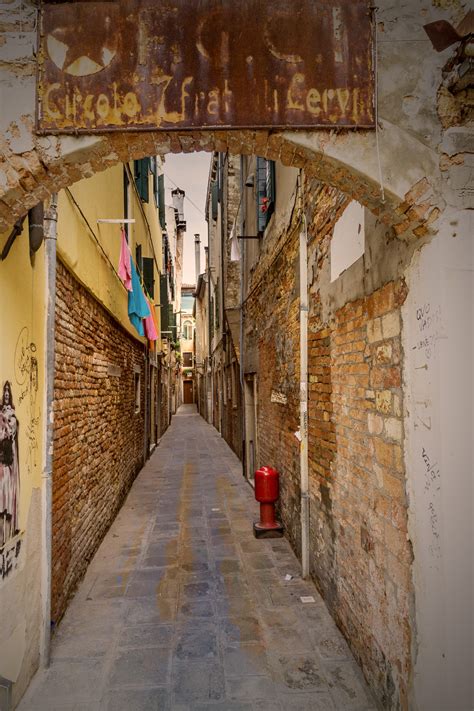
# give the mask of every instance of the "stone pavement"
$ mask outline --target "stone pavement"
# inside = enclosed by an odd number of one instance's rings
[[[192,406],[182,407],[150,460],[139,475],[123,507],[92,562],[54,637],[50,669],[38,673],[19,707],[20,711],[153,711],[165,709],[180,711],[371,711],[377,709],[355,661],[312,583],[300,580],[300,567],[286,540],[254,540],[252,524],[258,513],[252,490],[243,480],[239,461],[216,432],[196,414]],[[315,603],[303,604],[300,597],[313,595]],[[295,577],[286,583],[286,573]]]

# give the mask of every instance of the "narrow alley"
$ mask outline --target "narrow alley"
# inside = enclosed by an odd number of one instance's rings
[[[226,709],[253,710],[369,711],[376,708],[358,667],[312,582],[301,581],[299,564],[286,539],[254,540],[252,522],[258,511],[251,488],[241,476],[241,464],[214,428],[197,415],[194,405],[183,405],[149,461],[137,478],[124,505],[100,547],[70,605],[53,642],[51,667],[36,677],[19,707],[23,711],[92,711],[96,709],[126,711]],[[301,602],[308,595],[314,602]]]

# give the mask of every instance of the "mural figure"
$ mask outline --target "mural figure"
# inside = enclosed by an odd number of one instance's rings
[[[19,531],[19,488],[20,484],[19,467],[18,430],[19,426],[14,407],[10,382],[6,381],[3,387],[3,394],[0,406],[0,548]]]

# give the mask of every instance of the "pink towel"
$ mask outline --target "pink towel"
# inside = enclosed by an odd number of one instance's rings
[[[131,270],[131,256],[124,229],[122,227],[121,236],[121,246],[118,270],[118,274],[128,291],[132,291]]]
[[[153,316],[153,306],[147,298],[148,307],[149,305],[150,315],[144,319],[145,334],[149,341],[154,341],[158,340],[158,334],[155,322]]]

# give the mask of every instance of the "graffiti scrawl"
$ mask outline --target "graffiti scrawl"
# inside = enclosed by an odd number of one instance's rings
[[[16,415],[11,384],[7,380],[3,386],[0,407],[0,562],[1,566],[0,573],[1,578],[6,577],[14,566],[20,551],[21,542],[18,536],[19,530],[20,473],[19,468],[19,448],[18,443],[19,423]]]
[[[18,422],[15,412],[10,382],[6,381],[3,387],[3,395],[0,410],[0,542],[4,543],[15,535],[19,530],[19,487],[20,483],[19,474],[18,439]]]

